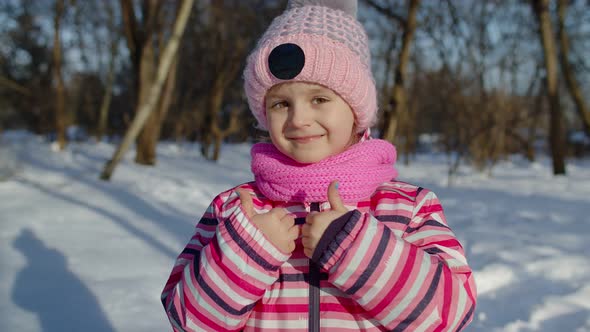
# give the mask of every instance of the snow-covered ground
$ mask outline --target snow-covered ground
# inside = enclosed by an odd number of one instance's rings
[[[190,236],[194,224],[216,193],[249,179],[249,145],[225,145],[219,163],[202,160],[196,146],[165,143],[158,146],[158,167],[141,167],[132,162],[133,153],[129,152],[117,169],[111,182],[100,181],[98,177],[105,160],[111,156],[114,146],[104,143],[74,143],[63,152],[53,152],[50,145],[40,138],[25,133],[9,132],[0,140],[0,331],[42,332],[88,331],[160,332],[170,330],[158,298],[175,257]],[[469,261],[475,272],[479,293],[479,301],[474,322],[468,331],[590,331],[590,160],[569,163],[567,177],[553,178],[547,158],[531,164],[518,158],[498,165],[490,178],[463,168],[451,189],[446,186],[447,165],[443,156],[421,155],[410,166],[398,165],[400,179],[430,188],[441,198],[449,222],[466,248]]]

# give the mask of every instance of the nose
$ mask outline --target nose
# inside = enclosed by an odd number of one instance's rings
[[[291,126],[296,128],[309,126],[312,121],[312,110],[299,103],[294,103],[291,107],[289,114],[289,123]]]

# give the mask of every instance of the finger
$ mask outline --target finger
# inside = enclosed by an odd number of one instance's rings
[[[301,234],[303,238],[308,237],[309,235],[310,229],[310,225],[306,224],[303,224],[301,228]]]
[[[293,227],[292,226],[288,233],[293,240],[296,240],[299,236],[300,232],[300,228],[296,226]]]
[[[339,211],[346,210],[346,209],[338,191],[338,187],[339,183],[336,179],[330,183],[330,184],[328,188],[328,200],[330,204],[331,208],[331,210],[335,210]]]
[[[246,190],[239,188],[241,189],[236,189],[236,192],[239,196],[242,207],[248,218],[254,217],[255,213],[253,206],[253,201],[251,196]]]
[[[295,241],[291,241],[289,244],[288,252],[291,253],[295,250],[296,246]]]
[[[274,208],[267,212],[274,215],[272,216],[274,216],[279,219],[279,220],[283,218],[290,213],[289,212],[287,209],[283,208]]]
[[[307,214],[305,221],[306,221],[306,224],[310,224],[311,225],[313,223],[314,217],[317,213],[318,214],[320,213],[316,211],[311,211],[311,212]]]
[[[292,214],[288,213],[281,218],[281,222],[288,224],[291,226],[295,224],[295,218]]]
[[[311,240],[307,238],[303,237],[305,238],[302,238],[301,242],[303,247],[306,248],[310,247],[310,242]]]

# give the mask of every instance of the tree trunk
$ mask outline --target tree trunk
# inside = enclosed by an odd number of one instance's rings
[[[385,127],[381,137],[389,142],[394,142],[397,130],[400,120],[404,117],[407,110],[407,98],[405,88],[406,73],[409,60],[411,45],[416,29],[416,15],[420,0],[410,0],[407,19],[405,21],[403,27],[404,31],[402,39],[402,46],[400,51],[399,60],[395,72],[395,81],[392,93],[392,98],[390,102],[390,111],[388,115],[388,119],[385,119]]]
[[[549,11],[549,0],[532,0],[533,8],[539,23],[540,37],[543,48],[546,73],[547,94],[549,99],[550,116],[549,121],[550,128],[549,141],[553,162],[553,171],[554,175],[566,174],[565,161],[565,137],[563,131],[563,118],[560,107],[558,84],[557,55],[551,23],[551,19]]]
[[[109,3],[105,1],[105,6],[108,13],[108,26],[110,37],[110,48],[108,68],[107,78],[104,95],[103,96],[99,112],[99,120],[96,132],[96,138],[98,142],[106,132],[108,121],[108,116],[111,102],[115,76],[115,61],[117,53],[119,39],[117,35],[114,13],[113,9]]]
[[[173,32],[164,49],[163,50],[157,73],[156,79],[152,84],[148,98],[145,104],[142,104],[126,134],[123,140],[117,149],[112,159],[105,164],[105,167],[100,177],[104,180],[109,180],[116,166],[138,134],[152,111],[154,110],[162,92],[162,89],[176,55],[182,35],[184,31],[193,6],[194,0],[183,1],[175,22]]]
[[[137,111],[145,104],[150,96],[150,92],[154,79],[156,68],[153,38],[148,38],[145,42],[143,46],[140,68],[139,81],[139,93],[137,105]],[[157,124],[157,107],[155,112],[151,112],[140,133],[137,139],[135,162],[144,165],[154,165],[156,156],[155,153],[155,143],[153,139],[155,127]]]
[[[583,123],[583,127],[588,136],[590,137],[590,109],[585,100],[581,89],[575,77],[574,71],[569,62],[569,40],[565,28],[565,24],[567,5],[567,1],[563,0],[558,0],[558,6],[559,28],[558,26],[560,49],[561,49],[560,56],[561,69],[562,69],[568,90],[575,104],[579,116]]]
[[[239,112],[239,108],[236,107],[231,111],[229,125],[225,130],[220,130],[217,120],[214,120],[215,124],[212,128],[212,134],[214,142],[214,149],[212,157],[212,160],[216,161],[219,159],[221,146],[225,138],[238,130],[240,126],[238,120]]]
[[[61,68],[62,62],[62,54],[60,36],[60,25],[64,10],[64,4],[63,0],[56,0],[55,6],[54,27],[53,59],[53,70],[54,82],[56,85],[55,125],[56,123],[57,140],[60,151],[64,149],[67,143],[66,132],[65,96],[65,90]]]

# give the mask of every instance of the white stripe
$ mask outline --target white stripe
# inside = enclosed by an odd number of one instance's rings
[[[320,319],[320,326],[323,328],[334,328],[339,330],[342,329],[353,329],[358,331],[360,329],[367,329],[379,327],[383,327],[378,321],[374,320],[367,320],[363,319],[359,320],[354,320],[332,319]]]
[[[448,267],[453,268],[463,267],[467,265],[463,262],[456,259],[447,259],[443,261]]]
[[[269,276],[250,266],[250,262],[246,261],[241,257],[234,252],[229,244],[225,240],[220,233],[217,233],[217,238],[221,252],[234,264],[240,272],[269,285],[275,282],[276,278]]]
[[[349,265],[345,267],[344,271],[334,282],[334,284],[339,285],[344,285],[353,273],[356,272],[361,261],[364,261],[365,256],[368,249],[373,241],[378,228],[377,223],[373,218],[369,219],[368,228],[363,236],[362,242],[360,243],[359,247],[356,251],[354,256],[351,260]]]
[[[417,258],[421,260],[421,264],[419,273],[416,280],[412,281],[412,288],[408,292],[404,298],[395,306],[388,316],[383,319],[383,324],[388,325],[404,311],[415,298],[416,295],[424,285],[424,281],[429,271],[429,267],[431,266],[430,259],[422,251],[422,256]]]
[[[376,206],[375,211],[383,210],[391,212],[392,211],[402,210],[404,211],[413,212],[415,208],[411,205],[403,203],[394,203],[396,204],[388,203],[380,203]]]
[[[359,299],[358,303],[363,306],[367,304],[372,301],[377,294],[382,291],[385,285],[390,279],[398,263],[401,256],[401,252],[403,249],[403,240],[397,239],[395,243],[394,249],[391,255],[387,260],[385,264],[385,268],[381,274],[381,275],[365,294],[364,296]]]
[[[467,262],[465,256],[460,252],[451,248],[446,247],[438,245],[434,245],[436,247],[448,254],[461,264],[459,265],[467,265]],[[451,265],[447,263],[449,266]]]
[[[412,216],[412,218],[416,216],[417,212],[420,211],[424,204],[429,201],[433,199],[436,199],[436,195],[432,192],[428,192],[425,196],[415,207],[414,212]]]
[[[206,298],[199,295],[193,284],[193,279],[191,279],[191,275],[190,268],[185,268],[184,272],[185,276],[184,276],[186,284],[188,285],[189,289],[193,296],[196,300],[196,306],[202,308],[206,311],[220,321],[224,322],[229,325],[236,325],[240,323],[240,320],[230,318],[226,312],[219,312],[208,303]]]
[[[205,238],[209,239],[213,237],[216,231],[215,230],[211,231],[205,231],[204,229],[200,228],[198,228],[195,232],[193,236],[193,237],[197,235],[198,234]]]
[[[426,331],[427,328],[437,321],[440,321],[440,316],[438,311],[435,307],[433,311],[418,327],[417,327],[411,331],[417,332],[421,332]]]
[[[250,318],[246,323],[247,326],[260,328],[261,329],[283,330],[298,329],[303,329],[308,327],[308,321],[306,316],[301,316],[301,318],[296,320],[276,320],[262,319]]]
[[[305,206],[300,204],[296,205],[295,205],[283,207],[285,209],[290,213],[294,213],[307,212],[307,210]]]
[[[280,252],[274,245],[267,241],[263,233],[254,226],[250,221],[244,214],[240,212],[236,216],[237,221],[239,222],[242,227],[250,236],[257,244],[270,254],[274,258],[280,261],[286,261],[290,255],[286,255]]]
[[[381,189],[392,192],[394,192],[410,200],[414,201],[415,199],[415,197],[413,197],[407,194],[397,188],[398,187],[389,186],[388,187],[382,188]]]
[[[283,288],[277,287],[272,289],[265,292],[264,297],[266,299],[287,298],[309,298],[308,288]],[[336,288],[328,287],[322,287],[320,290],[320,296],[323,297],[350,297],[344,293],[340,290]]]
[[[182,266],[180,265],[184,266],[188,264],[191,260],[183,258],[178,258],[175,263],[175,266],[173,267]]]
[[[447,235],[454,238],[454,234],[450,231],[446,230],[427,230],[425,231],[421,231],[406,237],[405,240],[411,243],[413,243],[417,241],[422,239],[439,235]]]
[[[405,230],[397,229],[390,229],[395,235],[397,237],[401,239],[401,237],[402,239],[405,232]]]
[[[284,267],[298,267],[307,266],[309,263],[309,259],[307,258],[303,258],[299,259],[290,259],[285,262],[283,266]]]
[[[207,208],[205,212],[205,214],[214,214],[215,212],[215,208],[214,204],[210,204]]]
[[[465,289],[459,285],[458,290],[458,296],[457,309],[453,323],[449,329],[451,331],[455,330],[456,327],[459,323],[459,321],[462,317],[465,312],[466,308],[467,293]],[[455,281],[457,280],[452,280]]]
[[[433,213],[430,215],[432,219],[436,220],[438,222],[443,225],[447,226],[448,228],[448,224],[445,222],[444,218],[440,217],[442,216],[439,214],[443,212],[436,212],[438,213]]]
[[[215,282],[215,285],[219,287],[222,293],[226,294],[226,296],[230,298],[234,301],[238,303],[239,305],[246,306],[252,303],[252,300],[242,297],[241,295],[234,291],[235,290],[224,281],[228,278],[223,278],[217,274],[215,270],[210,264],[208,260],[203,260],[203,269],[209,278],[213,282]]]
[[[285,298],[309,298],[308,288],[294,288],[288,289],[277,287],[275,287],[266,291],[263,297],[268,300],[272,299]]]

